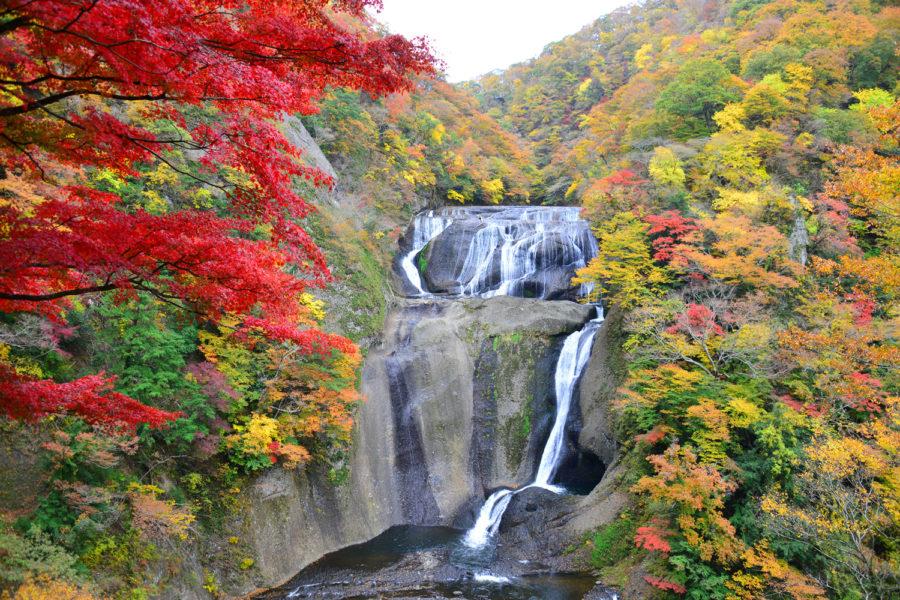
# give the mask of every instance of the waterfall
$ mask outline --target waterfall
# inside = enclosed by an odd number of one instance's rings
[[[528,488],[543,488],[558,494],[563,492],[564,488],[551,484],[561,461],[565,444],[565,427],[570,411],[576,385],[590,356],[595,335],[603,320],[602,308],[598,307],[598,316],[586,324],[582,329],[571,334],[565,340],[555,369],[556,412],[552,430],[543,451],[536,476],[530,484],[517,490],[501,489],[494,493],[485,501],[472,528],[468,530],[463,540],[466,545],[473,548],[482,548],[497,534],[503,515],[514,495]]]
[[[432,297],[437,294],[453,297],[529,296],[545,299],[568,291],[571,277],[598,253],[596,241],[577,207],[451,207],[423,212],[413,220],[409,235],[410,249],[398,262],[416,297]],[[555,371],[556,415],[534,481],[519,490],[500,489],[487,499],[480,511],[475,524],[465,535],[465,544],[477,548],[485,545],[496,533],[504,513],[515,494],[530,487],[539,487],[561,494],[564,489],[551,483],[563,457],[565,442],[565,427],[570,411],[574,389],[590,354],[593,338],[602,320],[601,314],[579,331],[568,336],[564,342]],[[430,291],[416,260],[430,243],[439,238],[442,243],[428,252],[432,259],[439,254],[445,289]],[[592,291],[588,284],[577,290],[580,296]]]
[[[569,281],[577,269],[582,267],[597,254],[596,242],[586,221],[581,219],[579,209],[572,207],[454,207],[423,212],[413,220],[409,236],[411,243],[410,249],[399,261],[400,269],[417,296],[429,296],[435,293],[460,297],[528,296],[545,299],[569,289]],[[416,263],[417,258],[431,241],[451,230],[457,237],[452,240],[459,243],[444,244],[444,263],[440,266],[449,289],[429,290]],[[590,291],[589,287],[581,286],[580,295]]]
[[[516,491],[508,489],[501,489],[491,495],[485,502],[481,509],[474,525],[467,531],[464,542],[471,547],[479,548],[485,545],[489,539],[495,535],[500,524],[502,517]]]
[[[451,216],[436,215],[435,211],[431,210],[416,216],[412,226],[412,248],[400,261],[401,268],[410,284],[417,290],[417,295],[426,295],[417,266],[413,263],[416,257],[430,241],[439,235],[453,220]]]
[[[555,388],[557,403],[555,421],[542,455],[537,475],[532,485],[549,489],[557,489],[551,483],[563,455],[565,427],[570,410],[576,384],[590,356],[594,337],[603,319],[598,313],[598,317],[591,321],[582,329],[568,336],[565,341],[557,363],[555,374]]]

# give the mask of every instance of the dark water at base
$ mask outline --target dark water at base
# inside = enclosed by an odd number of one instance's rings
[[[302,571],[287,584],[260,596],[264,600],[307,599],[327,599],[358,600],[373,598],[407,599],[440,598],[475,600],[581,600],[595,585],[594,577],[585,574],[528,572],[527,565],[497,565],[495,570],[487,566],[495,562],[492,549],[475,553],[461,543],[464,531],[443,527],[397,526],[365,543],[345,548],[324,557]]]

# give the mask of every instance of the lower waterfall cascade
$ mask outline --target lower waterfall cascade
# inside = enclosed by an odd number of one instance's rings
[[[464,543],[473,548],[480,548],[488,544],[499,528],[504,513],[514,495],[529,488],[543,488],[558,494],[563,493],[565,488],[551,484],[563,455],[565,427],[570,411],[575,388],[582,372],[589,359],[595,334],[603,321],[602,307],[598,307],[598,316],[592,320],[582,329],[571,334],[566,338],[557,363],[555,374],[556,412],[553,427],[542,454],[538,470],[534,480],[526,486],[516,489],[502,489],[494,493],[486,500],[479,513],[475,523],[466,533]]]

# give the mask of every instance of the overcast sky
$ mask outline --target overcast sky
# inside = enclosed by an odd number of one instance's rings
[[[393,31],[410,37],[424,35],[428,37],[440,58],[446,62],[449,82],[459,82],[537,56],[545,45],[577,31],[597,18],[618,7],[630,3],[625,0],[383,0],[384,10],[376,17]]]

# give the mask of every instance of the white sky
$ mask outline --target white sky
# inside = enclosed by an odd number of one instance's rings
[[[375,17],[387,25],[391,32],[411,37],[423,35],[429,38],[437,54],[446,64],[448,80],[452,82],[464,81],[498,68],[503,68],[536,56],[549,43],[576,32],[599,17],[630,2],[626,0],[383,0],[384,10]]]

